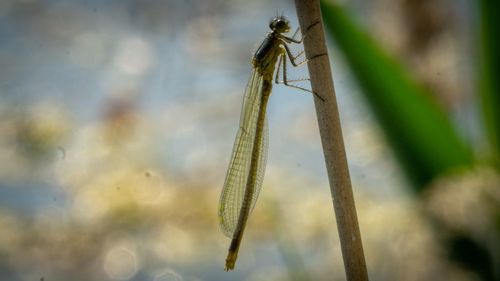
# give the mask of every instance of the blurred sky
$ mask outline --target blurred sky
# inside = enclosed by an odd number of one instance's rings
[[[62,280],[84,268],[79,280],[286,280],[274,238],[266,236],[266,229],[253,230],[259,225],[266,226],[266,218],[249,226],[235,273],[227,274],[221,271],[229,242],[217,228],[217,205],[238,124],[243,92],[248,78],[252,53],[268,31],[268,22],[273,16],[284,13],[297,26],[295,10],[290,1],[221,1],[214,0],[168,1],[45,1],[0,1],[0,161],[0,226],[9,227],[0,248],[0,280]],[[270,100],[268,114],[270,129],[268,165],[261,198],[265,203],[258,203],[256,209],[266,204],[282,209],[285,217],[298,220],[311,229],[312,220],[320,224],[318,233],[329,231],[319,239],[316,232],[296,235],[296,241],[323,241],[331,251],[327,257],[342,265],[338,245],[331,242],[336,235],[334,220],[312,97],[307,93],[276,85]],[[331,49],[332,67],[355,195],[371,199],[367,202],[385,202],[399,210],[407,197],[408,185],[380,131],[364,104],[359,92],[338,51]],[[89,229],[89,241],[83,239],[82,245],[97,243],[97,249],[84,247],[90,252],[81,265],[78,248],[62,256],[54,254],[61,264],[42,263],[44,250],[63,249],[82,233],[76,229]],[[327,265],[310,249],[322,249],[306,243],[298,251],[310,259],[305,265],[321,272]],[[114,209],[127,210],[125,218],[148,227],[114,228]],[[304,68],[291,70],[290,77],[304,77],[308,72]],[[289,221],[287,227],[300,231],[296,221]],[[64,238],[50,236],[65,230]],[[29,252],[35,245],[41,252]],[[252,273],[252,267],[257,265],[260,271]],[[44,229],[53,234],[43,237]],[[252,237],[260,243],[248,242]]]
[[[22,109],[50,104],[69,115],[70,120],[78,124],[88,124],[101,118],[105,107],[116,100],[124,100],[133,104],[135,110],[161,134],[154,139],[156,150],[171,168],[190,176],[193,168],[206,164],[208,158],[215,164],[225,166],[237,127],[243,92],[250,69],[251,54],[268,30],[267,23],[272,16],[283,13],[291,19],[293,26],[297,26],[294,9],[288,1],[259,2],[189,1],[147,1],[139,3],[132,1],[49,1],[41,3],[28,1],[19,3],[4,4],[1,30],[2,52],[2,103]],[[270,133],[270,166],[287,166],[295,172],[313,175],[324,180],[325,175],[311,98],[307,93],[292,91],[281,85],[275,88],[269,105]],[[389,153],[367,138],[351,136],[358,134],[372,134],[359,126],[371,128],[370,118],[356,96],[355,89],[339,63],[334,63],[335,80],[354,177],[359,180],[368,177],[367,183],[377,179],[380,172],[367,173],[364,168],[376,154]],[[372,168],[380,167],[390,173],[394,168],[389,164],[380,166],[380,162]],[[296,77],[306,76],[304,68],[293,72]],[[390,189],[384,177],[383,190]]]

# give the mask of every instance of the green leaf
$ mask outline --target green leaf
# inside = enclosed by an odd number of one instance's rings
[[[472,165],[472,158],[470,149],[463,143],[446,115],[431,97],[431,93],[416,83],[399,62],[381,49],[377,43],[364,32],[340,6],[322,1],[322,9],[323,17],[327,30],[345,56],[353,72],[362,88],[367,101],[381,125],[390,144],[418,192],[435,177],[451,169]]]
[[[484,123],[489,143],[489,147],[491,154],[491,159],[487,159],[495,164],[498,170],[500,166],[500,81],[499,77],[500,73],[500,30],[498,27],[498,20],[500,16],[500,2],[497,0],[481,0],[479,3],[480,17],[480,29],[479,33],[481,37],[480,60],[480,89],[481,103]]]

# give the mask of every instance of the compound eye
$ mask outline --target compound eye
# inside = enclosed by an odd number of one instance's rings
[[[276,18],[274,18],[269,24],[269,28],[272,30],[276,30],[278,28],[279,22],[280,20]]]
[[[289,28],[289,24],[287,20],[281,17],[277,17],[272,20],[271,21],[269,25],[270,29],[279,33],[288,32]]]

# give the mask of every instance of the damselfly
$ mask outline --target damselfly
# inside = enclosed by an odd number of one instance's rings
[[[266,106],[271,93],[273,77],[275,72],[276,65],[279,65],[273,81],[292,87],[311,92],[310,90],[288,83],[301,80],[287,80],[286,73],[286,64],[287,58],[294,66],[298,66],[307,60],[297,64],[297,59],[303,52],[294,57],[287,45],[291,43],[301,43],[304,37],[300,39],[295,39],[297,32],[291,37],[284,36],[290,29],[290,25],[287,19],[282,16],[277,16],[271,20],[269,26],[271,30],[255,53],[252,60],[252,73],[249,79],[244,96],[239,129],[237,133],[228,170],[219,203],[219,219],[220,227],[224,234],[232,239],[226,260],[225,270],[233,270],[235,264],[240,244],[248,217],[255,204],[262,185],[267,155],[268,133],[266,114]],[[279,80],[280,67],[283,68],[283,80]]]

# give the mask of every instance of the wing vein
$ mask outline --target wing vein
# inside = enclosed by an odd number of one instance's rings
[[[259,111],[261,104],[263,77],[254,68],[247,85],[243,102],[239,129],[237,133],[227,173],[219,203],[219,224],[222,231],[227,237],[232,237],[235,231],[237,225],[244,196],[247,181],[250,170],[252,154],[257,127],[257,122]],[[262,136],[263,140],[260,143],[260,152],[257,164],[257,179],[255,185],[255,191],[252,197],[252,201],[250,205],[252,209],[256,202],[262,185],[267,156],[268,134],[267,121],[265,121]]]

